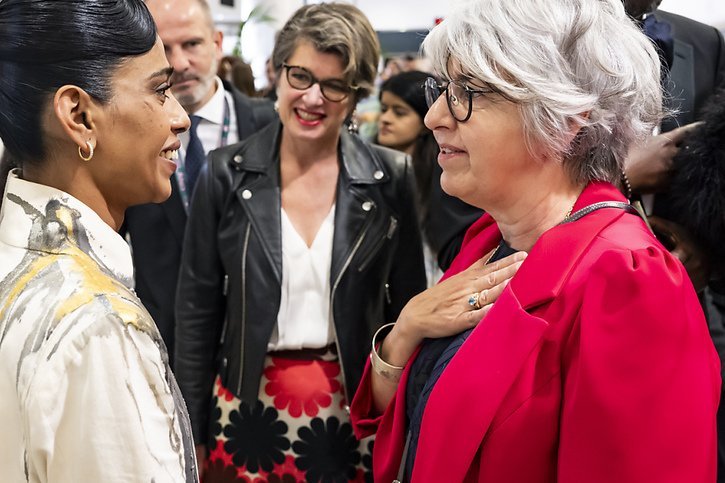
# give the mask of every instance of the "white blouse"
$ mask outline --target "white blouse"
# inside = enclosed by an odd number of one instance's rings
[[[334,220],[335,206],[333,206],[320,227],[310,248],[296,230],[283,208],[281,212],[281,225],[283,265],[282,276],[281,299],[276,328],[268,345],[268,351],[287,350],[296,350],[304,348],[322,348],[334,342],[332,327],[330,292],[330,275],[334,229]]]

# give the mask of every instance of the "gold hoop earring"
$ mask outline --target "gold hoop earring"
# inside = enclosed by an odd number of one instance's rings
[[[89,151],[88,157],[84,156],[82,149],[79,145],[78,149],[78,153],[80,158],[84,161],[89,162],[93,158],[94,152],[94,148],[90,140],[85,142],[88,147]]]

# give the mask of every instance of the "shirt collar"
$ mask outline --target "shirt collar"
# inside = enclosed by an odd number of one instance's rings
[[[216,83],[216,91],[210,100],[197,111],[192,114],[198,116],[205,120],[214,124],[221,125],[224,115],[224,107],[225,91],[224,86],[220,78],[216,77],[215,79]]]
[[[130,248],[123,238],[99,217],[96,212],[69,194],[52,187],[23,180],[18,177],[18,170],[13,170],[8,176],[5,194],[0,212],[0,241],[10,246],[49,253],[73,255],[79,249],[96,262],[102,270],[115,278],[129,288],[133,288],[133,268]]]

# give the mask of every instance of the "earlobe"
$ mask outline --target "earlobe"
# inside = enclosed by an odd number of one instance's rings
[[[577,117],[570,118],[568,122],[567,144],[571,144],[576,140],[578,136],[582,135],[589,119],[590,112],[587,111],[578,115]]]
[[[586,111],[573,118],[569,119],[569,124],[570,132],[573,137],[577,136],[580,130],[586,126],[589,120],[590,116],[590,111]]]
[[[93,100],[83,89],[69,84],[58,89],[54,97],[53,107],[55,116],[66,136],[75,144],[84,151],[88,149],[88,142],[95,146],[95,106]]]

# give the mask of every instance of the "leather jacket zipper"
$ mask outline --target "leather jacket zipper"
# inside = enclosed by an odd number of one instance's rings
[[[394,235],[397,228],[398,222],[395,217],[391,216],[386,234],[377,241],[373,247],[370,252],[360,265],[357,271],[361,272],[365,270],[369,265],[378,253],[380,249],[386,240],[392,239],[393,235]]]
[[[363,242],[372,222],[376,208],[376,205],[373,203],[363,230],[353,246],[352,250],[348,256],[332,287],[330,308],[331,314],[331,322],[340,365],[343,387],[343,394],[345,398],[346,406],[348,409],[351,402],[348,393],[342,352],[340,346],[334,315],[334,302],[336,291],[343,275],[349,266],[354,256],[357,252]]]
[[[228,325],[228,321],[229,317],[226,313],[219,341],[219,347],[223,346],[224,342],[226,338],[226,333]],[[225,274],[223,285],[223,295],[225,298],[228,296],[228,292],[229,276]]]
[[[241,341],[239,355],[240,353],[239,374],[237,388],[237,392],[241,393],[243,369],[244,365],[244,350],[246,322],[246,262],[249,245],[249,240],[251,232],[251,223],[248,223],[245,235],[242,256],[242,263],[241,267],[242,273],[241,282],[242,300]]]

